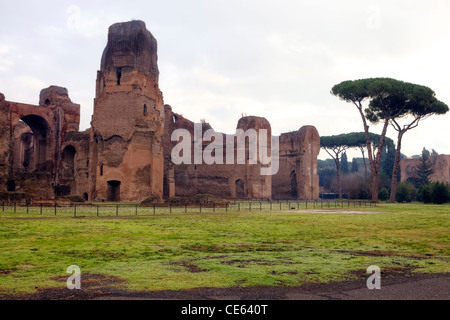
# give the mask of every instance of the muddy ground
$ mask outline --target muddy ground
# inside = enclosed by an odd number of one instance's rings
[[[410,272],[406,270],[389,270],[381,273],[381,289],[368,290],[366,282],[370,275],[363,273],[357,274],[356,278],[348,281],[334,282],[322,284],[318,283],[305,284],[300,286],[254,287],[206,288],[197,288],[188,290],[170,291],[151,291],[129,292],[121,289],[122,280],[98,274],[84,274],[81,282],[82,286],[80,290],[70,290],[66,288],[49,288],[41,289],[37,288],[37,292],[32,294],[0,296],[0,300],[450,300],[450,273],[438,274],[423,274]],[[61,277],[61,282],[67,279]]]

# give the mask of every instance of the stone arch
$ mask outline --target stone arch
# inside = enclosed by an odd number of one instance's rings
[[[415,174],[416,170],[414,165],[410,165],[406,167],[407,178],[410,178],[415,176]]]
[[[30,130],[22,133],[20,138],[24,142],[26,142],[23,149],[23,153],[20,158],[24,160],[22,165],[14,164],[14,167],[26,166],[30,171],[43,172],[50,170],[52,168],[51,145],[51,134],[48,122],[43,117],[33,114],[22,116],[19,122],[14,127],[14,132],[19,128],[26,130],[25,124]],[[15,143],[19,143],[21,142],[16,140]]]

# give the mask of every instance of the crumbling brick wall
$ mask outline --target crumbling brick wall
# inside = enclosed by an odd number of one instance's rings
[[[97,86],[90,138],[91,142],[90,159],[90,187],[89,194],[92,199],[110,201],[142,201],[151,194],[162,195],[163,177],[163,159],[161,138],[163,133],[164,117],[162,93],[159,89],[158,82],[159,73],[157,65],[157,42],[141,20],[113,24],[109,29],[107,45],[103,53],[100,69],[97,73]]]

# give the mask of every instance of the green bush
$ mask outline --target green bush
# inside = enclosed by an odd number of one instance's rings
[[[420,188],[417,195],[417,200],[424,203],[431,203],[432,201],[433,186],[431,184],[427,184],[420,187]]]
[[[450,189],[449,185],[442,182],[436,182],[425,185],[423,185],[418,192],[417,196],[417,200],[426,203],[430,203],[441,204],[450,201]]]
[[[396,192],[396,201],[399,202],[410,202],[415,200],[417,191],[416,190],[414,186],[414,185],[409,182],[402,182],[398,184]]]
[[[381,201],[385,201],[389,199],[389,190],[388,192],[387,188],[383,188],[379,191],[378,195],[378,199]]]
[[[450,199],[450,192],[448,184],[444,184],[443,182],[437,182],[433,184],[431,198],[432,202],[438,204],[442,204],[448,202]]]

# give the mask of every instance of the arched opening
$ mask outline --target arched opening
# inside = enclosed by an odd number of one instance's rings
[[[31,171],[44,172],[51,169],[51,161],[48,155],[48,147],[49,127],[46,121],[42,117],[35,115],[26,115],[16,125],[14,129],[13,145],[14,153],[13,161],[14,161],[13,167],[22,171]]]
[[[414,177],[415,175],[416,169],[415,171],[415,166],[411,165],[409,165],[406,170],[407,176],[410,177]]]
[[[297,198],[298,196],[297,182],[297,178],[295,170],[291,172],[290,177],[291,192],[291,196],[294,198]]]
[[[113,180],[107,182],[107,201],[116,202],[120,201],[120,188],[121,182],[119,181]]]
[[[245,184],[243,180],[239,179],[235,181],[236,197],[240,199],[245,198]]]

